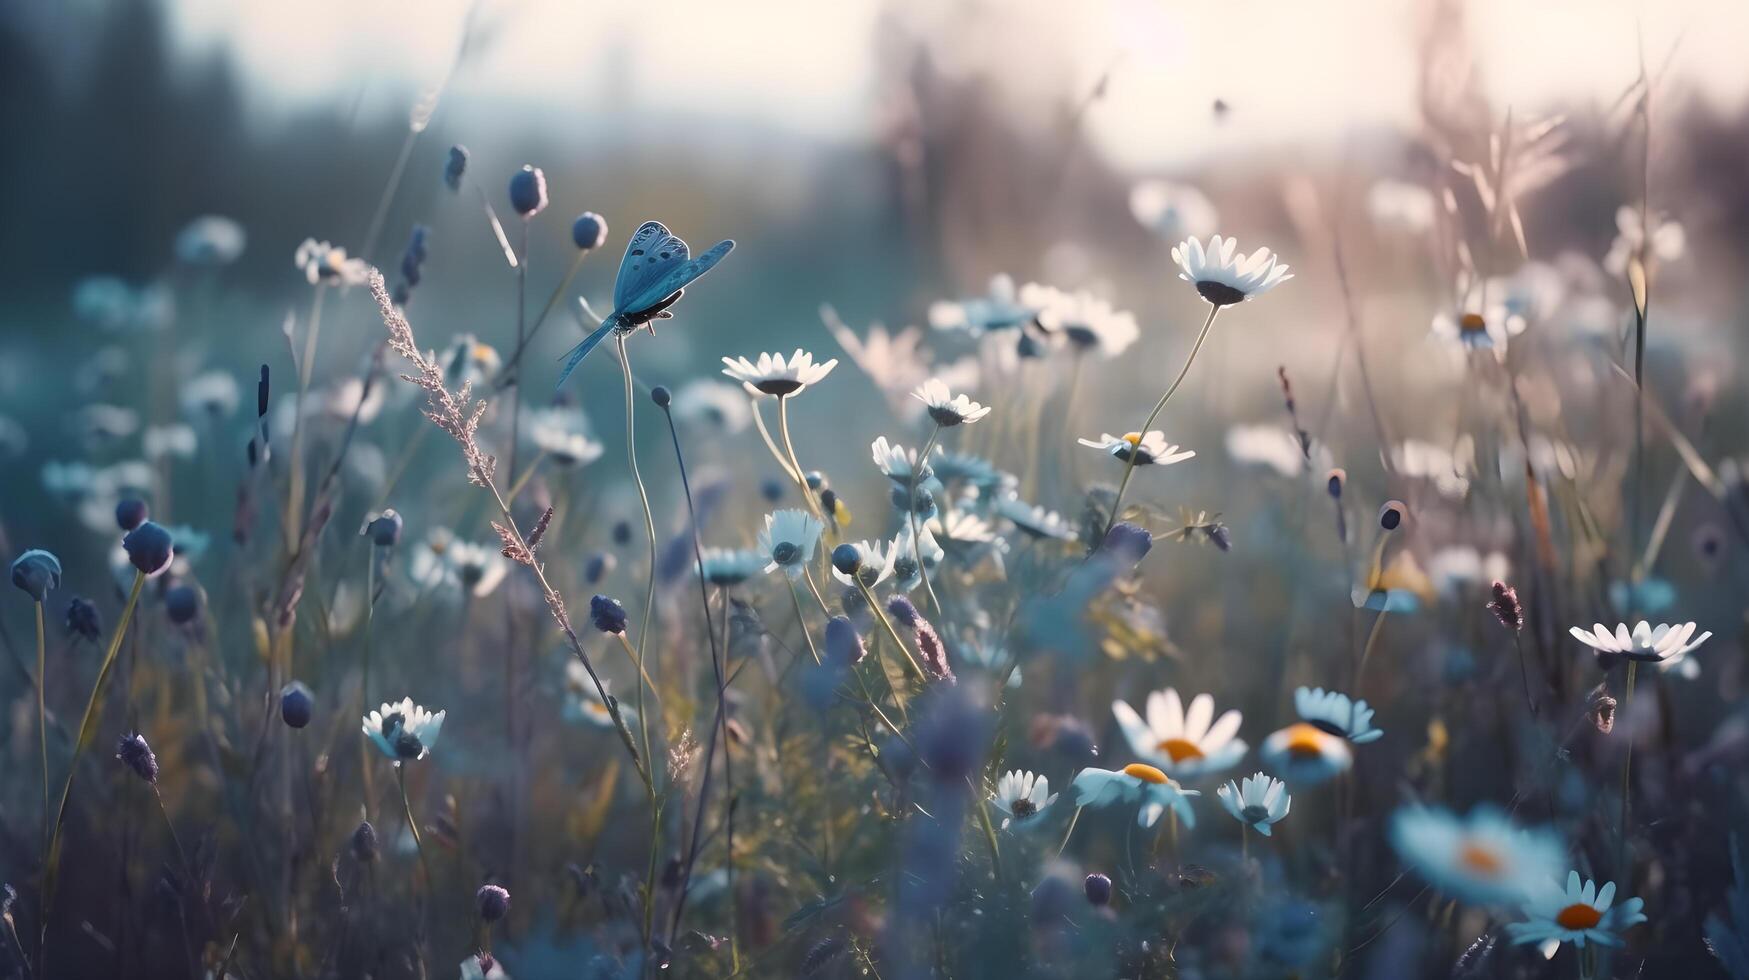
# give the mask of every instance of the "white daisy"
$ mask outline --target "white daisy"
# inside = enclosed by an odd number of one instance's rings
[[[1039,506],[1030,505],[1012,496],[998,501],[995,508],[997,514],[1007,520],[1028,536],[1061,540],[1073,540],[1076,532],[1059,514]]]
[[[1527,901],[1559,872],[1565,858],[1559,838],[1551,831],[1519,829],[1500,809],[1483,805],[1461,818],[1447,810],[1415,806],[1399,809],[1391,819],[1390,840],[1398,855],[1435,888],[1473,905],[1517,905]]]
[[[1145,180],[1133,185],[1129,198],[1130,210],[1136,221],[1167,241],[1174,241],[1186,236],[1202,237],[1212,233],[1218,222],[1216,209],[1205,195],[1193,186],[1161,180]]]
[[[1230,768],[1244,756],[1248,745],[1236,736],[1242,721],[1241,711],[1228,710],[1215,720],[1213,698],[1205,693],[1194,696],[1187,712],[1176,689],[1170,688],[1149,694],[1146,705],[1147,717],[1145,721],[1127,702],[1113,701],[1112,710],[1134,753],[1173,775],[1186,778]]]
[[[1650,258],[1663,262],[1673,261],[1682,257],[1686,249],[1686,237],[1683,225],[1660,214],[1651,215],[1653,229],[1649,248],[1645,248],[1646,236],[1641,210],[1630,206],[1622,206],[1617,210],[1616,219],[1618,232],[1603,262],[1604,269],[1618,277],[1625,274],[1630,259],[1644,248]]]
[[[582,412],[557,407],[529,412],[526,437],[532,445],[546,454],[556,465],[567,468],[582,466],[598,459],[604,453],[604,446],[584,434],[585,422]]]
[[[238,384],[230,373],[213,369],[196,376],[183,385],[180,394],[180,401],[184,411],[187,415],[213,418],[229,416],[235,412],[240,402],[240,392]]]
[[[1017,328],[1033,321],[1036,311],[1018,300],[1013,280],[1009,276],[999,274],[992,277],[987,295],[960,301],[939,301],[931,305],[928,315],[931,326],[937,329],[963,329],[976,336],[987,332]]]
[[[1065,339],[1072,350],[1083,353],[1098,352],[1107,357],[1115,357],[1131,346],[1141,335],[1134,313],[1115,309],[1111,303],[1085,290],[1070,292],[1030,282],[1021,292],[1022,300],[1038,309],[1037,320],[1042,328]]]
[[[739,387],[714,379],[707,378],[689,381],[675,390],[671,410],[676,422],[683,427],[701,428],[720,436],[736,435],[750,425],[751,417],[748,401]]]
[[[913,472],[918,462],[916,449],[907,449],[896,443],[891,443],[883,436],[875,439],[871,445],[871,452],[874,463],[888,478],[901,486],[908,487],[913,479]],[[926,460],[917,476],[919,482],[929,479],[932,475],[929,464]],[[938,446],[935,452],[941,452]]]
[[[580,661],[573,657],[567,659],[566,680],[566,696],[562,708],[563,716],[569,721],[587,724],[594,727],[611,729],[615,727],[612,714],[586,669]],[[635,725],[637,721],[636,711],[623,704],[619,706],[621,715],[628,725]]]
[[[1352,701],[1347,695],[1336,691],[1301,686],[1295,691],[1295,707],[1302,720],[1327,733],[1344,739],[1353,744],[1366,744],[1378,740],[1385,733],[1371,724],[1374,713],[1364,699]]]
[[[411,698],[404,698],[399,704],[386,702],[363,717],[362,731],[379,749],[382,753],[397,762],[421,760],[436,746],[446,714],[443,710],[433,713],[413,702]]]
[[[895,588],[904,592],[913,591],[923,582],[923,571],[933,573],[945,557],[945,553],[925,524],[914,535],[908,518],[906,523],[895,536],[888,552],[891,573],[895,578]],[[923,559],[922,566],[918,562],[919,553]]]
[[[504,579],[508,571],[509,563],[498,548],[460,541],[450,544],[446,558],[454,570],[456,579],[463,588],[476,597],[484,597],[493,592]]]
[[[1226,433],[1225,442],[1228,455],[1238,462],[1265,466],[1285,477],[1295,477],[1310,468],[1315,472],[1322,472],[1328,466],[1322,463],[1328,454],[1320,447],[1314,447],[1312,463],[1308,463],[1301,441],[1295,433],[1281,426],[1265,424],[1240,425],[1232,426]]]
[[[187,264],[196,266],[215,267],[231,264],[243,254],[246,244],[246,233],[240,224],[229,218],[216,215],[204,215],[193,220],[180,231],[175,242],[175,249],[178,259]]]
[[[991,409],[971,400],[964,394],[952,395],[944,381],[934,378],[926,381],[913,392],[913,396],[923,403],[930,417],[938,426],[948,427],[975,422],[987,416]]]
[[[1520,909],[1529,921],[1508,924],[1506,928],[1516,944],[1556,944],[1569,942],[1582,949],[1588,941],[1607,946],[1619,946],[1624,943],[1619,933],[1646,920],[1643,899],[1631,898],[1612,908],[1616,891],[1615,882],[1607,882],[1600,889],[1590,878],[1582,881],[1578,871],[1570,871],[1564,889],[1554,880],[1546,881]]]
[[[1710,631],[1690,640],[1698,626],[1693,622],[1678,624],[1660,624],[1655,627],[1642,620],[1630,630],[1625,623],[1618,624],[1613,632],[1600,622],[1589,632],[1579,627],[1572,627],[1569,633],[1581,642],[1603,654],[1618,655],[1634,661],[1654,662],[1666,667],[1675,665],[1712,636]]]
[[[758,545],[768,562],[763,569],[767,573],[781,569],[792,579],[800,577],[811,559],[823,529],[821,522],[805,511],[797,509],[785,509],[766,515],[764,528],[758,533]]]
[[[461,388],[465,384],[480,385],[496,376],[502,366],[502,358],[494,347],[477,340],[471,333],[454,336],[450,345],[436,357],[436,361],[443,370],[446,384],[453,390]]]
[[[704,580],[709,583],[723,588],[741,584],[764,569],[768,557],[758,551],[739,549],[705,548],[701,554]]]
[[[1077,439],[1079,444],[1100,450],[1127,464],[1133,452],[1136,466],[1153,465],[1169,465],[1192,458],[1197,454],[1193,451],[1183,450],[1179,446],[1167,443],[1162,432],[1158,430],[1151,430],[1144,434],[1132,432],[1116,437],[1102,432],[1098,440]]]
[[[926,521],[924,526],[929,534],[947,551],[966,556],[978,553],[981,549],[1002,543],[989,523],[976,514],[965,510],[955,510],[942,513]]]
[[[851,361],[882,391],[894,413],[912,419],[922,410],[920,404],[908,395],[930,377],[937,377],[951,389],[963,389],[977,386],[981,370],[975,357],[963,357],[951,363],[932,367],[932,360],[922,343],[923,331],[913,325],[893,332],[878,324],[871,325],[865,337],[859,338],[828,305],[821,310],[822,320]]]
[[[1013,828],[1017,830],[1038,822],[1057,798],[1057,794],[1050,794],[1048,778],[1028,771],[1012,770],[1003,774],[990,801],[1006,815],[1002,825],[1003,829]]]
[[[1195,817],[1189,803],[1189,797],[1200,796],[1198,791],[1186,790],[1158,768],[1142,763],[1132,763],[1117,771],[1085,767],[1071,783],[1071,798],[1077,807],[1099,807],[1119,803],[1139,803],[1138,824],[1143,827],[1152,827],[1169,806],[1186,828],[1194,828]]]
[[[792,395],[824,379],[837,364],[836,358],[816,365],[810,353],[798,348],[787,360],[782,354],[761,353],[756,361],[750,361],[745,358],[722,357],[725,368],[722,373],[764,394],[782,397]]]
[[[148,460],[157,460],[169,457],[188,459],[194,457],[198,448],[198,439],[194,429],[183,422],[164,425],[147,426],[142,433],[142,452]]]
[[[893,574],[893,566],[890,559],[891,553],[882,542],[856,541],[852,546],[858,552],[859,560],[855,578],[840,571],[834,565],[832,572],[835,579],[848,586],[855,586],[859,580],[865,586],[872,589]]]
[[[1270,826],[1286,817],[1292,802],[1284,782],[1259,772],[1238,783],[1231,780],[1217,789],[1217,795],[1226,809],[1235,819],[1264,836],[1272,836]]]
[[[1180,268],[1180,277],[1194,284],[1202,297],[1213,306],[1232,305],[1255,297],[1292,278],[1287,265],[1278,263],[1278,258],[1267,248],[1261,247],[1248,256],[1236,254],[1236,240],[1215,235],[1206,250],[1197,238],[1191,237],[1172,249],[1173,258]]]
[[[1266,738],[1261,748],[1261,757],[1269,768],[1282,774],[1289,782],[1302,785],[1311,785],[1325,781],[1350,768],[1352,764],[1352,753],[1346,740],[1303,720],[1279,730]]]
[[[348,257],[345,249],[312,238],[304,240],[295,253],[294,262],[305,274],[309,284],[325,283],[331,285],[354,286],[363,285],[367,280],[372,267],[362,259]]]

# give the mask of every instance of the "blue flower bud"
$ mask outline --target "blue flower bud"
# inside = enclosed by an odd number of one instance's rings
[[[148,518],[148,508],[144,501],[136,498],[126,498],[117,503],[115,513],[116,521],[120,529],[124,531],[132,531]]]
[[[1103,874],[1095,873],[1087,876],[1084,882],[1084,888],[1087,899],[1092,905],[1101,907],[1109,904],[1112,896],[1113,886],[1111,879]]]
[[[124,538],[122,544],[131,564],[148,577],[156,576],[169,568],[174,554],[174,544],[172,535],[160,525],[150,521],[145,521],[129,532]]]
[[[659,407],[666,408],[671,404],[672,398],[672,392],[665,386],[658,385],[653,388],[651,392],[652,401]]]
[[[465,147],[458,144],[450,147],[445,165],[443,177],[445,183],[452,192],[458,192],[469,161],[469,153]]]
[[[831,561],[836,570],[846,575],[854,575],[861,565],[862,561],[862,554],[858,547],[849,543],[843,543],[835,547],[831,554]]]
[[[379,547],[392,547],[399,543],[404,525],[402,517],[394,509],[388,509],[368,520],[364,528],[364,533],[371,538],[372,543]]]
[[[596,628],[606,634],[623,634],[627,627],[627,615],[623,605],[616,600],[604,595],[594,595],[590,602],[590,614]]]
[[[479,915],[484,922],[493,923],[503,918],[510,908],[510,897],[506,889],[497,885],[488,884],[480,887],[475,895]]]
[[[283,688],[281,694],[281,710],[282,718],[287,725],[296,729],[302,729],[310,723],[313,715],[313,698],[307,686],[299,681],[293,681]]]
[[[586,211],[576,218],[572,227],[572,237],[577,249],[587,251],[603,245],[609,228],[603,218],[593,212]]]
[[[518,214],[525,218],[531,218],[545,208],[548,202],[547,189],[544,174],[541,170],[530,165],[525,165],[513,175],[509,183],[509,195],[512,206]]]
[[[624,546],[629,544],[632,538],[632,526],[626,521],[622,520],[615,523],[612,530],[612,539],[615,545]]]
[[[766,501],[773,503],[781,501],[785,495],[785,485],[777,479],[772,477],[768,477],[761,481],[760,489],[762,495]]]
[[[191,622],[199,615],[201,606],[201,595],[195,587],[188,585],[178,585],[166,591],[165,598],[166,612],[173,623],[185,625]]]
[[[65,618],[65,626],[70,633],[94,642],[101,638],[103,628],[99,612],[92,603],[82,597],[73,597],[67,608]]]
[[[48,592],[60,586],[62,570],[58,559],[51,553],[38,549],[32,549],[19,556],[11,565],[11,575],[13,584],[30,595],[36,603],[45,601]]]

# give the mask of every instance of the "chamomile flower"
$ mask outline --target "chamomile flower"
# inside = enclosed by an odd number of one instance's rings
[[[1071,785],[1071,798],[1077,807],[1099,807],[1121,803],[1139,803],[1138,824],[1143,827],[1153,827],[1169,806],[1187,828],[1194,827],[1195,817],[1188,798],[1201,795],[1198,791],[1186,790],[1158,768],[1144,763],[1132,763],[1117,771],[1088,767],[1078,773]]]
[[[1132,187],[1129,197],[1131,214],[1137,222],[1167,241],[1174,241],[1186,236],[1202,237],[1212,233],[1218,222],[1217,211],[1207,197],[1198,189],[1190,185],[1154,179],[1140,181]]]
[[[1021,292],[1022,301],[1038,309],[1037,320],[1043,329],[1063,338],[1070,350],[1081,354],[1097,352],[1109,358],[1123,353],[1140,337],[1140,330],[1133,312],[1116,310],[1111,303],[1085,290],[1070,292],[1030,282]]]
[[[1201,296],[1212,305],[1219,307],[1243,302],[1270,290],[1293,277],[1268,248],[1262,246],[1249,255],[1237,254],[1236,240],[1215,235],[1205,248],[1197,238],[1191,237],[1172,249],[1173,259],[1180,269],[1180,278],[1193,283]]]
[[[681,385],[674,393],[671,411],[677,423],[684,428],[702,429],[719,436],[730,436],[740,433],[750,424],[751,414],[747,399],[737,386],[711,378],[693,380]]]
[[[386,702],[363,717],[363,732],[379,749],[383,754],[398,763],[423,759],[436,746],[446,714],[443,710],[433,713],[413,702],[411,698],[404,698],[399,704]]]
[[[488,344],[478,341],[473,334],[462,334],[454,337],[450,345],[437,356],[436,361],[443,370],[446,384],[452,389],[458,389],[465,384],[480,385],[496,376],[502,366],[502,359],[497,350]]]
[[[1520,829],[1501,810],[1487,805],[1475,807],[1466,817],[1459,817],[1448,810],[1416,806],[1399,809],[1391,819],[1390,840],[1398,855],[1434,888],[1474,905],[1517,905],[1525,902],[1557,875],[1564,861],[1562,844],[1552,831]]]
[[[1373,711],[1364,699],[1352,700],[1346,695],[1336,691],[1301,686],[1295,692],[1295,707],[1302,720],[1326,733],[1340,737],[1353,744],[1368,744],[1383,737],[1383,730],[1372,726]]]
[[[766,515],[764,528],[758,534],[758,548],[768,560],[763,570],[768,573],[781,569],[792,579],[800,577],[812,558],[823,529],[821,522],[805,511],[797,509],[785,509]]]
[[[913,396],[923,403],[929,416],[938,426],[947,427],[973,423],[987,416],[992,409],[971,400],[964,394],[952,395],[944,381],[933,378],[926,381],[913,392]]]
[[[1437,313],[1431,322],[1430,333],[1432,338],[1470,350],[1488,350],[1503,356],[1511,337],[1523,332],[1527,324],[1523,318],[1511,315],[1503,304],[1493,302],[1486,305],[1465,304]]]
[[[923,407],[908,395],[930,377],[938,378],[952,390],[976,386],[981,369],[975,357],[963,357],[951,363],[935,366],[923,344],[923,331],[914,325],[893,332],[879,324],[871,325],[865,337],[859,338],[830,307],[823,307],[821,313],[826,326],[851,360],[881,391],[896,414],[909,418],[921,411]]]
[[[363,285],[367,280],[372,267],[362,259],[348,256],[345,249],[311,238],[301,243],[294,255],[294,264],[302,270],[310,284],[326,283],[330,285],[353,286]]]
[[[876,467],[892,481],[901,486],[909,486],[918,465],[918,450],[905,448],[897,443],[891,443],[883,436],[875,439],[871,446],[871,454]],[[929,461],[924,461],[916,477],[920,483],[928,480],[933,476]]]
[[[167,458],[189,459],[194,457],[198,449],[198,438],[193,427],[183,423],[147,426],[142,433],[142,452],[148,460],[161,460]]]
[[[584,421],[580,412],[559,408],[551,408],[530,413],[527,435],[529,442],[560,467],[571,468],[587,465],[600,457],[604,451],[604,446],[584,433]]]
[[[1168,688],[1150,693],[1146,706],[1146,720],[1124,701],[1113,701],[1112,711],[1135,754],[1173,775],[1185,778],[1228,769],[1245,755],[1247,744],[1236,736],[1243,719],[1239,710],[1228,710],[1215,720],[1213,698],[1207,693],[1195,695],[1186,711],[1177,690]]]
[[[835,579],[846,585],[855,586],[858,582],[871,589],[893,574],[893,567],[890,558],[891,553],[882,543],[863,540],[847,546],[855,550],[858,559],[854,578],[834,565],[832,572]]]
[[[723,374],[763,394],[781,397],[793,395],[824,379],[838,363],[835,358],[816,365],[810,353],[798,348],[787,360],[782,354],[761,353],[755,362],[744,358],[723,357],[724,369]]]
[[[229,218],[216,215],[203,215],[193,220],[180,231],[175,241],[175,251],[179,260],[191,266],[217,267],[231,264],[241,257],[246,245],[246,232],[240,224]]]
[[[1164,435],[1158,430],[1152,430],[1144,434],[1132,432],[1116,437],[1102,432],[1098,440],[1081,438],[1077,440],[1080,445],[1100,450],[1120,461],[1128,463],[1133,453],[1136,466],[1155,465],[1171,465],[1194,457],[1196,453],[1166,442]]]
[[[504,579],[508,571],[508,562],[499,549],[467,542],[457,541],[451,545],[446,556],[454,571],[456,579],[465,590],[476,597],[484,597],[493,592]]]
[[[988,522],[978,515],[966,510],[951,510],[940,514],[924,523],[927,531],[945,551],[965,559],[970,559],[993,547],[1000,549],[1005,544]]]
[[[1001,777],[991,801],[995,807],[1007,815],[1002,824],[1002,829],[1021,829],[1039,821],[1059,795],[1049,793],[1049,781],[1045,776],[1019,770],[1010,770]]]
[[[1285,818],[1289,813],[1291,798],[1283,781],[1259,772],[1239,782],[1229,781],[1217,789],[1217,795],[1225,808],[1235,819],[1264,836],[1272,836],[1271,825]]]
[[[1613,632],[1600,622],[1590,632],[1576,626],[1570,629],[1571,635],[1602,655],[1617,656],[1636,661],[1657,663],[1662,667],[1673,667],[1713,635],[1709,631],[1690,641],[1697,627],[1694,622],[1679,624],[1660,624],[1655,627],[1642,620],[1630,630],[1625,623],[1618,624]]]
[[[1552,880],[1545,882],[1520,909],[1529,921],[1507,924],[1508,933],[1516,944],[1558,944],[1566,941],[1582,949],[1588,941],[1605,946],[1622,946],[1621,932],[1646,920],[1643,900],[1635,897],[1615,906],[1616,884],[1608,881],[1600,888],[1590,879],[1582,880],[1578,871],[1569,871],[1565,887]]]
[[[1039,506],[1030,505],[1013,496],[998,501],[995,507],[996,513],[1028,536],[1041,539],[1073,540],[1076,532],[1059,514]]]
[[[181,386],[180,403],[186,415],[211,419],[227,417],[235,412],[240,402],[240,390],[237,382],[232,375],[223,371],[214,370],[201,373]]]
[[[1272,469],[1284,477],[1295,477],[1309,469],[1321,473],[1326,467],[1321,447],[1316,447],[1310,462],[1298,436],[1287,428],[1268,424],[1242,424],[1230,427],[1225,436],[1226,449],[1230,457],[1240,463],[1259,465]]]
[[[895,536],[888,552],[891,573],[895,578],[895,588],[903,592],[910,592],[922,584],[924,571],[933,573],[945,557],[945,553],[925,524],[913,535],[909,520]],[[923,558],[920,565],[918,558],[919,554]]]
[[[986,295],[957,301],[939,301],[931,305],[928,314],[930,325],[936,329],[964,329],[976,337],[988,332],[1019,328],[1034,320],[1036,310],[1024,304],[1017,296],[1013,279],[1006,275],[998,274],[992,278]]]
[[[567,660],[565,687],[566,696],[562,706],[563,715],[569,721],[606,729],[615,728],[612,714],[586,669],[581,662],[573,657]],[[628,725],[637,725],[637,717],[634,709],[622,704],[619,711]]]
[[[741,584],[762,571],[768,558],[758,551],[741,549],[704,548],[701,555],[704,580],[710,584],[725,588]]]
[[[1323,782],[1349,769],[1352,764],[1352,753],[1346,740],[1311,723],[1302,721],[1278,730],[1266,738],[1260,750],[1263,763],[1293,784],[1311,785]]]
[[[1623,205],[1617,210],[1616,219],[1618,232],[1603,262],[1604,268],[1611,274],[1619,277],[1625,274],[1631,258],[1644,249],[1650,259],[1660,262],[1669,262],[1681,258],[1686,250],[1686,237],[1683,225],[1660,214],[1651,215],[1652,231],[1649,248],[1641,209]]]

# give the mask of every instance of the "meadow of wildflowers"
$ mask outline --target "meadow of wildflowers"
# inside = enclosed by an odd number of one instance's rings
[[[62,199],[91,251],[9,248],[0,353],[0,546],[14,587],[0,604],[6,718],[0,792],[0,977],[572,977],[1749,978],[1748,800],[1749,401],[1737,372],[1749,321],[1749,119],[1693,97],[1666,52],[1647,53],[1604,98],[1538,109],[1489,96],[1464,64],[1464,4],[1423,2],[1417,119],[1322,152],[1229,153],[1143,173],[1102,157],[1079,129],[1133,62],[1019,109],[987,99],[987,74],[931,70],[932,17],[894,13],[883,34],[895,115],[848,165],[836,151],[803,177],[764,153],[687,170],[682,146],[617,142],[596,161],[523,134],[552,124],[536,106],[500,117],[467,100],[508,11],[475,4],[441,78],[380,123],[360,111],[278,137],[218,127],[92,135],[72,110],[137,96],[67,84],[37,55],[19,76],[41,90],[5,102],[7,131],[42,138],[27,154],[117,179],[66,199],[9,183],[20,216]],[[180,88],[134,51],[163,10],[109,11],[90,77],[160,91],[176,119],[220,104],[232,80]],[[166,143],[258,163],[185,182]],[[18,16],[0,49],[25,57],[54,25]],[[1221,124],[1248,111],[1218,98],[1186,110]]]

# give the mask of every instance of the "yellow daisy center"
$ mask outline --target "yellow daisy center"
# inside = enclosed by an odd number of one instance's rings
[[[1132,446],[1138,446],[1142,439],[1142,434],[1134,432],[1125,433],[1121,438],[1124,443],[1125,442]]]
[[[1459,320],[1460,329],[1466,333],[1472,333],[1485,332],[1487,324],[1484,317],[1475,313],[1465,313]]]
[[[1158,750],[1165,753],[1174,764],[1181,763],[1188,760],[1193,761],[1204,759],[1205,754],[1196,743],[1180,738],[1171,738],[1160,741],[1157,745]]]
[[[1327,735],[1311,725],[1303,722],[1294,725],[1288,729],[1285,750],[1290,756],[1300,759],[1309,759],[1322,757]]]
[[[1158,768],[1142,763],[1133,763],[1126,766],[1122,771],[1125,774],[1147,783],[1158,784],[1164,784],[1168,783],[1168,777]]]
[[[1590,904],[1579,903],[1567,906],[1557,913],[1553,920],[1562,928],[1572,930],[1584,930],[1594,928],[1601,922],[1602,913]]]
[[[1483,877],[1495,877],[1505,869],[1505,861],[1495,850],[1483,844],[1471,841],[1465,843],[1459,853],[1459,861],[1462,866],[1471,872]]]

